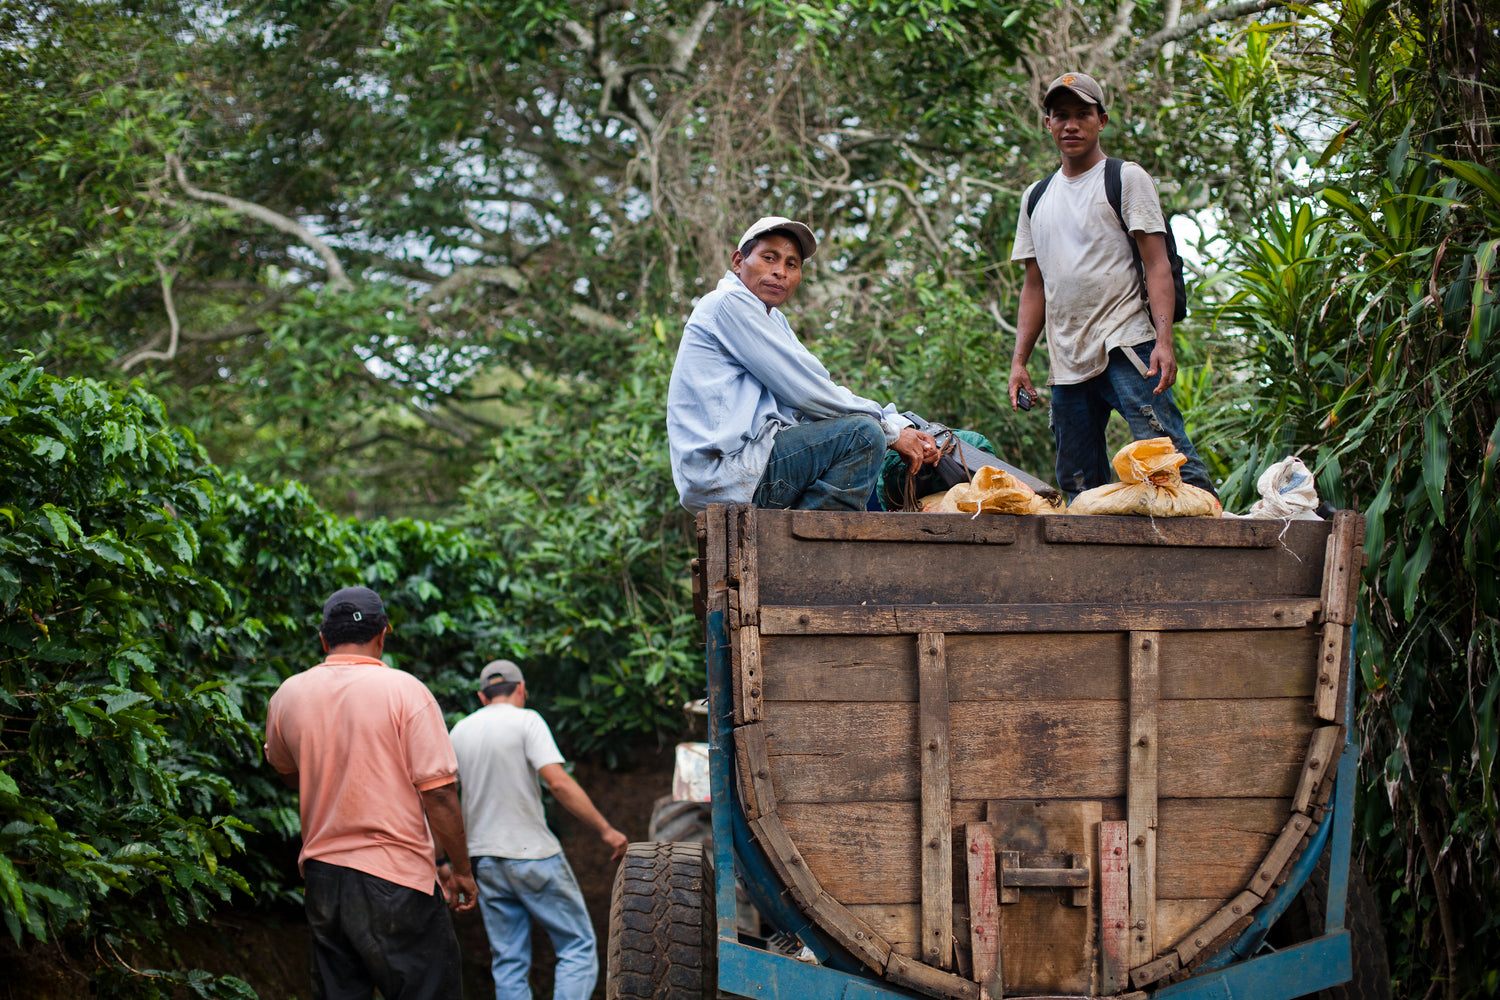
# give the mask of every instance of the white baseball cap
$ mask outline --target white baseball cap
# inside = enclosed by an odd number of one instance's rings
[[[811,229],[803,223],[783,217],[762,217],[750,226],[736,244],[736,250],[742,249],[755,238],[775,229],[786,229],[796,236],[804,260],[811,258],[816,253],[817,241]]]

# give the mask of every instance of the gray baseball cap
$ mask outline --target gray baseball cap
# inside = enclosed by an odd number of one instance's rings
[[[524,677],[520,668],[512,661],[505,659],[498,659],[490,662],[482,669],[479,680],[479,687],[482,689],[496,683],[524,683]]]

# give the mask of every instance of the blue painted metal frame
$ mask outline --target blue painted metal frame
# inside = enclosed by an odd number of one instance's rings
[[[718,987],[721,992],[768,1000],[909,1000],[916,995],[868,977],[858,961],[817,931],[785,898],[767,862],[751,839],[732,784],[734,763],[731,665],[724,611],[708,614],[706,659],[709,695],[710,777],[714,839],[715,903],[718,929]],[[1350,935],[1343,927],[1352,836],[1354,790],[1358,751],[1353,739],[1354,633],[1351,628],[1349,682],[1346,691],[1346,734],[1328,822],[1322,823],[1273,902],[1264,908],[1237,942],[1205,963],[1192,978],[1153,992],[1153,1000],[1291,1000],[1346,982],[1352,975]],[[1325,935],[1279,951],[1257,955],[1271,924],[1285,911],[1310,874],[1330,840],[1330,878]],[[740,871],[758,909],[777,929],[796,935],[822,964],[813,964],[739,943],[736,926],[735,871]]]

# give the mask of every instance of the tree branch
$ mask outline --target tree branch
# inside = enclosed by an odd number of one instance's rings
[[[171,361],[176,355],[181,337],[181,332],[171,288],[174,276],[167,269],[159,258],[155,258],[154,262],[160,277],[162,292],[169,323],[168,345],[165,351],[159,351],[148,348],[121,360],[120,367],[122,371],[127,372],[136,365],[147,360],[158,360]]]
[[[1173,26],[1163,28],[1145,39],[1118,64],[1123,69],[1146,61],[1165,45],[1193,34],[1212,24],[1235,19],[1274,8],[1287,6],[1290,0],[1237,0],[1206,10]]]
[[[188,196],[196,200],[220,205],[242,215],[247,215],[271,226],[279,231],[296,237],[315,252],[324,263],[327,272],[328,288],[338,291],[351,291],[353,287],[335,253],[328,244],[300,223],[263,206],[238,198],[197,188],[188,181],[181,161],[175,153],[168,153],[166,158],[168,166],[173,172],[179,186]]]

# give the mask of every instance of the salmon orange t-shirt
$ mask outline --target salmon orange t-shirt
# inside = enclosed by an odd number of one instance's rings
[[[281,773],[298,773],[303,844],[298,866],[310,859],[358,870],[424,893],[433,893],[436,881],[433,843],[420,793],[455,781],[456,761],[441,711],[422,681],[379,660],[357,655],[331,655],[322,663],[283,682],[269,703],[265,749],[268,760]]]

